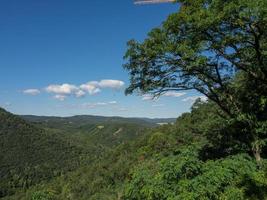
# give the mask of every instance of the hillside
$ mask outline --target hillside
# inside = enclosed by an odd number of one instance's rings
[[[29,122],[34,124],[39,127],[47,130],[50,132],[56,132],[60,134],[65,137],[71,137],[75,140],[80,144],[94,144],[101,145],[105,147],[111,147],[133,139],[142,135],[145,129],[149,129],[158,126],[157,121],[167,122],[163,119],[159,119],[155,120],[146,118],[134,118],[112,117],[82,115],[70,117],[51,117],[26,115],[20,116]]]
[[[58,135],[45,132],[44,130],[35,126],[16,116],[11,114],[0,108],[0,144],[1,148],[0,155],[0,197],[10,194],[17,188],[26,188],[31,185],[58,175],[62,173],[76,168],[82,160],[85,153],[85,150],[74,145],[70,139],[68,142],[62,140],[62,138]]]
[[[0,82],[0,200],[267,200],[267,0],[149,0],[115,1],[28,1],[14,0],[1,2],[1,26],[0,67],[1,77]],[[12,114],[1,107],[9,108],[19,113],[39,113],[49,116],[18,115]],[[79,114],[76,116],[62,117],[71,113]],[[84,115],[86,112],[104,116]],[[141,116],[124,118],[119,116]],[[131,38],[124,46],[126,38]],[[145,116],[160,117],[150,119]],[[180,115],[175,119],[170,117]]]
[[[180,200],[215,199],[213,200],[226,199],[233,200],[238,199],[243,200],[250,199],[261,200],[266,199],[267,184],[266,180],[267,174],[266,159],[262,159],[262,166],[259,167],[252,155],[237,142],[234,149],[231,143],[222,136],[219,128],[223,128],[225,121],[217,112],[218,107],[211,103],[205,103],[197,102],[192,108],[192,112],[184,114],[178,118],[176,123],[157,127],[144,132],[141,136],[111,148],[104,153],[102,157],[89,164],[78,168],[69,173],[30,188],[26,191],[17,190],[16,195],[3,198],[6,200],[67,200],[115,200],[119,199],[128,200],[147,200],[145,199],[157,200],[182,199]],[[266,151],[262,156],[266,158]],[[217,137],[223,138],[219,141]]]
[[[132,119],[113,117],[114,118],[86,116],[77,116],[69,118],[48,117],[26,116],[20,117],[12,114],[0,108],[0,144],[1,148],[0,157],[0,198],[12,194],[16,191],[22,189],[26,189],[44,180],[50,180],[82,166],[90,165],[93,161],[99,159],[110,151],[116,146],[137,138],[143,135],[146,130],[156,125],[139,119]]]

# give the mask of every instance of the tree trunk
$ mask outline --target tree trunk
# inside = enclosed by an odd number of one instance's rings
[[[260,145],[256,143],[255,145],[254,143],[252,150],[257,163],[258,163],[259,166],[261,163],[261,150],[259,146]]]
[[[257,152],[254,152],[255,160],[256,158],[257,163],[260,163],[261,161],[261,156],[259,151],[255,151]]]

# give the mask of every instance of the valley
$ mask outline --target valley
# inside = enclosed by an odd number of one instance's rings
[[[81,167],[90,165],[104,156],[118,146],[129,142],[143,136],[146,131],[157,126],[157,122],[161,119],[154,120],[150,119],[127,118],[113,117],[89,116],[78,116],[62,118],[56,117],[22,116],[16,116],[2,109],[0,111],[0,131],[1,151],[0,160],[1,174],[0,172],[1,197],[12,195],[16,190],[23,190],[40,183],[61,176]],[[167,119],[171,121],[175,121],[175,119]]]
[[[0,200],[267,200],[267,0],[129,0],[113,1],[1,0],[0,5],[0,142]]]

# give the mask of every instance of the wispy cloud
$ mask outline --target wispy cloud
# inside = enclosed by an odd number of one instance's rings
[[[107,103],[112,104],[113,104],[113,105],[118,103],[116,102],[118,101],[111,101]]]
[[[13,105],[9,102],[7,102],[1,103],[0,101],[0,107],[6,108],[7,109]]]
[[[198,99],[200,98],[201,101],[206,101],[209,99],[205,96],[189,96],[191,97],[187,97],[183,99],[182,100],[182,101],[187,102],[194,102]]]
[[[142,100],[146,101],[153,100],[157,100],[161,97],[177,97],[175,98],[183,96],[187,93],[182,92],[168,91],[166,92],[160,95],[162,96],[158,97],[153,96],[155,95],[150,94],[146,94],[142,95]]]
[[[64,101],[67,97],[66,95],[56,94],[58,95],[54,95],[54,97],[52,97],[60,101]]]
[[[9,107],[9,106],[13,105],[9,102],[5,102],[5,104],[4,105]]]
[[[25,94],[35,96],[41,93],[39,89],[27,89],[22,92]]]
[[[152,107],[164,107],[166,105],[162,104],[153,104]]]
[[[115,101],[111,101],[109,102],[102,102],[90,103],[86,103],[82,104],[82,107],[85,108],[94,108],[98,107],[109,106],[115,105],[118,103]]]
[[[142,96],[142,100],[147,101],[151,100],[155,100],[156,99],[153,95],[149,94],[145,94],[143,95]]]
[[[123,112],[130,111],[126,108],[119,108],[116,110]]]
[[[87,93],[82,90],[78,90],[75,94],[75,96],[79,98],[80,97],[82,97],[86,95],[86,94]]]
[[[187,93],[182,92],[168,91],[167,92],[162,95],[162,96],[169,97],[180,97],[185,95]]]

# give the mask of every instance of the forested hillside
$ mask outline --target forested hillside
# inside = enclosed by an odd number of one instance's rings
[[[85,150],[74,145],[71,140],[64,141],[57,135],[48,133],[41,129],[28,123],[24,120],[7,112],[0,108],[0,144],[1,148],[0,155],[0,196],[2,197],[13,193],[17,188],[26,188],[43,180],[46,180],[77,167],[83,159],[86,152]]]
[[[148,127],[152,127],[156,125],[158,123],[171,123],[175,122],[176,118],[157,118],[153,119],[149,118],[127,118],[112,116],[114,117],[95,116],[85,115],[81,115],[69,117],[58,117],[40,116],[26,115],[22,115],[21,117],[26,120],[32,122],[46,124],[46,126],[53,126],[57,128],[72,124],[76,126],[83,126],[81,125],[108,123],[119,123],[138,124],[143,125]]]
[[[122,144],[128,141],[139,137],[144,134],[145,130],[156,125],[137,119],[132,119],[96,117],[83,116],[68,118],[48,118],[32,116],[30,117],[23,117],[28,120],[25,120],[8,112],[1,108],[0,113],[0,143],[1,147],[0,158],[0,176],[1,174],[0,185],[1,197],[9,196],[20,190],[26,190],[30,187],[44,181],[48,181],[84,166],[93,166],[94,161],[100,159],[118,145]]]
[[[143,199],[243,199],[256,199],[261,200],[266,198],[267,184],[267,173],[266,160],[262,159],[261,167],[259,166],[246,146],[239,143],[227,139],[228,136],[224,137],[225,132],[221,132],[225,126],[226,122],[224,118],[218,114],[218,107],[212,103],[206,103],[198,101],[193,105],[191,113],[186,113],[177,119],[176,123],[172,125],[164,125],[145,132],[142,136],[113,148],[101,158],[90,164],[79,168],[74,171],[50,181],[31,188],[25,192],[19,191],[16,195],[5,199],[39,199],[43,200],[52,199],[58,200],[73,199],[92,199],[96,200],[117,199],[126,199],[130,200]],[[261,156],[266,158],[267,154],[265,150]]]
[[[30,122],[41,128],[45,129],[50,132],[55,132],[65,137],[72,137],[75,141],[76,139],[78,144],[92,145],[96,145],[101,146],[104,148],[111,147],[138,137],[143,134],[144,130],[149,128],[156,127],[158,122],[166,122],[166,119],[150,119],[132,118],[112,117],[94,116],[82,115],[84,116],[62,117],[52,117],[30,116],[20,116]],[[176,119],[167,119],[167,121],[173,122]]]
[[[25,116],[33,125],[3,110],[0,111],[1,177],[0,185],[2,199],[7,200],[173,200],[267,200],[267,0],[178,0],[179,10],[171,15],[158,27],[151,30],[144,41],[129,40],[124,65],[130,77],[130,83],[126,90],[126,94],[138,93],[159,97],[169,91],[193,91],[203,95],[193,103],[190,112],[184,113],[177,118],[176,122],[151,128],[151,120],[134,119],[128,120],[118,118],[111,119],[99,117],[94,123],[88,123],[89,116],[79,116],[72,118],[49,118]]]

